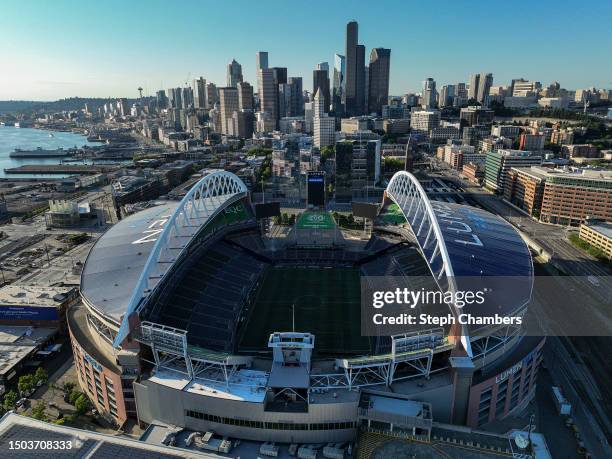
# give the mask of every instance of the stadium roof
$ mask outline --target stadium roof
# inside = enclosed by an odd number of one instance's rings
[[[478,316],[490,316],[496,313],[509,314],[520,309],[530,301],[533,282],[533,268],[531,255],[527,246],[515,229],[503,219],[484,210],[470,206],[451,203],[431,202],[441,228],[457,285],[457,290],[462,291],[474,290],[482,287],[488,290],[485,303],[481,305],[474,304],[470,306],[470,314]]]
[[[133,291],[156,240],[156,233],[161,227],[161,223],[166,221],[178,204],[178,202],[168,202],[161,205],[149,208],[129,216],[114,226],[101,236],[90,252],[85,263],[81,277],[81,293],[93,307],[109,318],[119,323],[126,309]]]
[[[385,192],[401,210],[432,272],[438,281],[441,289],[468,292],[486,289],[484,304],[471,304],[466,312],[479,317],[490,317],[496,314],[510,315],[519,311],[530,301],[533,284],[533,265],[529,249],[516,230],[502,218],[478,208],[454,203],[431,201],[416,178],[407,172],[401,171],[393,176]],[[462,341],[469,355],[469,344],[464,334]],[[468,326],[470,334],[482,326]]]

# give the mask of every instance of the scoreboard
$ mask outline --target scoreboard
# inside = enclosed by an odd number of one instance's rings
[[[307,202],[309,206],[320,207],[325,207],[325,172],[308,172],[307,181]]]

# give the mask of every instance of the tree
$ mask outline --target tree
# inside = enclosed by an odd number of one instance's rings
[[[45,406],[45,402],[43,400],[39,400],[33,407],[32,409],[32,413],[31,414],[34,419],[41,420],[46,420]]]
[[[17,401],[18,399],[18,394],[13,390],[11,390],[4,395],[3,406],[4,409],[8,411],[14,409]]]
[[[69,403],[76,406],[76,402],[78,399],[82,394],[80,391],[73,389],[70,393],[68,399]]]
[[[70,381],[66,381],[63,385],[63,390],[66,395],[69,395],[76,386],[76,385],[74,382]]]
[[[28,374],[30,375],[24,375],[19,378],[18,383],[18,388],[19,392],[23,394],[31,392],[34,388],[35,387],[35,383],[34,378],[32,374]]]
[[[324,166],[326,162],[328,159],[333,157],[335,153],[335,146],[323,146],[321,150],[320,160],[321,162],[321,166]]]
[[[34,378],[37,383],[42,380],[43,384],[46,384],[48,380],[48,375],[44,368],[40,367],[38,367],[34,375]]]
[[[89,411],[91,407],[91,403],[87,397],[83,394],[81,394],[77,399],[75,403],[75,407],[78,414],[80,415],[84,414],[88,411]]]

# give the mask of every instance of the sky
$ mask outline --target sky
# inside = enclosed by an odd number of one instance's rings
[[[519,77],[541,81],[545,85],[557,80],[565,88],[612,87],[612,2],[608,0],[571,1],[561,0],[448,1],[416,0],[342,0],[297,2],[265,0],[198,1],[116,0],[79,1],[75,0],[30,0],[21,2],[0,0],[0,100],[54,100],[67,97],[137,97],[139,85],[147,96],[162,88],[182,86],[187,81],[200,76],[221,86],[225,85],[226,66],[233,58],[242,64],[244,79],[256,86],[255,53],[260,50],[269,51],[270,66],[288,67],[288,76],[303,76],[305,88],[312,89],[312,70],[318,62],[328,61],[332,67],[334,53],[344,54],[345,26],[351,19],[359,22],[359,42],[366,46],[366,62],[373,47],[391,48],[390,95],[420,92],[424,78],[433,77],[439,85],[467,81],[471,73],[492,72],[495,85],[504,85]]]

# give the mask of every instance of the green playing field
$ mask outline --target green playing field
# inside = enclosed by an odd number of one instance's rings
[[[292,331],[292,304],[295,304],[295,331],[313,333],[315,337],[315,354],[364,354],[370,351],[370,338],[360,336],[360,277],[359,270],[350,268],[290,268],[273,268],[267,274],[259,290],[239,346],[243,350],[266,350],[269,336],[274,331]]]
[[[398,205],[394,203],[392,203],[382,210],[380,214],[380,218],[386,223],[393,224],[402,224],[406,222],[406,219],[403,214]]]
[[[296,225],[298,229],[325,229],[330,230],[335,228],[335,223],[332,216],[327,212],[314,212],[308,211],[299,215]]]

